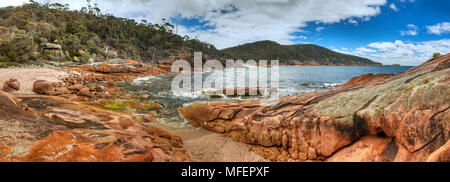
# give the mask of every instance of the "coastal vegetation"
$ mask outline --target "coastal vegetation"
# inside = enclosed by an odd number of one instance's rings
[[[152,24],[144,20],[140,22],[130,19],[114,17],[110,14],[103,14],[96,3],[92,5],[88,0],[88,6],[78,10],[70,10],[68,4],[63,5],[59,3],[49,4],[40,4],[31,0],[30,3],[15,7],[0,8],[0,66],[6,67],[21,64],[38,64],[51,61],[85,63],[117,58],[137,60],[148,63],[157,63],[179,55],[190,54],[194,51],[201,51],[213,58],[221,54],[213,45],[186,36],[183,37],[172,32],[174,26],[166,21],[161,24]]]
[[[323,47],[311,44],[295,45],[281,45],[276,42],[266,40],[237,46],[229,48],[223,50],[224,53],[235,59],[241,59],[246,60],[250,59],[261,60],[278,60],[282,63],[291,64],[301,64],[334,65],[381,65],[380,63],[374,62],[368,59],[336,52]]]
[[[227,59],[258,60],[269,60],[278,59],[283,64],[309,64],[332,65],[380,65],[368,59],[350,55],[342,54],[313,44],[297,45],[283,45],[270,41],[255,42],[221,50],[216,49],[214,45],[200,41],[196,38],[178,35],[173,32],[174,26],[165,20],[160,24],[153,24],[144,20],[137,22],[132,19],[114,17],[113,15],[101,12],[96,3],[92,4],[87,0],[89,6],[76,10],[70,10],[68,4],[52,3],[40,4],[31,0],[30,2],[18,7],[8,7],[0,9],[0,67],[7,67],[25,64],[34,64],[41,65],[45,63],[51,63],[55,64],[68,63],[84,64],[112,59],[130,59],[149,64],[169,63],[173,60],[180,58],[192,58],[193,51],[200,51],[208,58],[223,60]]]

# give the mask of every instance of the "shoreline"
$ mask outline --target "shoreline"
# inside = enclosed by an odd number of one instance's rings
[[[155,127],[164,130],[181,138],[183,142],[183,147],[190,160],[197,161],[236,162],[241,161],[252,162],[265,161],[260,156],[249,150],[247,146],[201,128],[196,128],[196,130],[203,130],[203,131],[191,133],[193,129],[187,128],[176,128],[162,124],[157,121],[154,123],[146,123],[135,117],[135,114],[116,111],[99,107],[94,107],[87,101],[80,100],[82,96],[77,96],[73,98],[65,96],[44,96],[33,92],[33,82],[37,80],[45,80],[53,82],[66,82],[66,78],[77,77],[82,77],[81,71],[73,67],[66,68],[58,68],[58,70],[49,68],[16,68],[0,69],[0,75],[5,74],[3,78],[6,80],[13,77],[18,78],[22,85],[21,90],[11,93],[20,98],[41,98],[39,102],[43,101],[48,102],[54,102],[44,98],[49,97],[49,98],[54,97],[65,99],[63,97],[73,100],[75,105],[82,105],[89,108],[93,108],[103,109],[107,112],[114,113],[121,115],[125,115],[134,118],[135,122],[141,123],[144,126],[152,128]],[[138,75],[131,75],[122,80],[124,81],[142,77]],[[38,109],[30,103],[26,103],[27,107],[33,108],[32,110]],[[74,81],[83,83],[84,78],[79,81]],[[46,110],[41,114],[48,114]],[[122,99],[133,99],[126,97]],[[5,80],[1,80],[2,86],[4,81]],[[92,97],[87,99],[92,101]],[[144,77],[151,76],[149,75],[144,75]],[[28,74],[24,76],[23,72]],[[61,71],[60,69],[65,70],[67,71]],[[76,74],[69,74],[71,73],[78,73]],[[57,76],[54,75],[58,72]],[[31,103],[35,103],[37,100]],[[33,143],[28,144],[32,145]]]
[[[0,70],[0,74],[8,75],[5,79],[16,76],[20,76],[23,71],[27,72],[29,76],[19,77],[24,84],[18,92],[12,93],[20,98],[36,97],[41,99],[33,100],[18,101],[19,104],[24,103],[25,110],[20,112],[28,112],[27,109],[42,116],[50,114],[48,119],[53,120],[63,117],[63,122],[80,122],[73,119],[74,115],[67,111],[67,115],[59,115],[42,109],[42,104],[51,109],[57,111],[66,107],[76,107],[71,102],[90,108],[92,113],[96,108],[87,103],[100,101],[99,108],[111,113],[125,115],[133,120],[131,126],[135,125],[144,128],[154,128],[163,134],[156,134],[156,141],[166,146],[163,150],[168,151],[175,147],[177,151],[182,151],[173,157],[185,155],[192,161],[242,162],[277,161],[323,161],[342,160],[341,155],[347,155],[360,145],[366,145],[372,143],[378,147],[384,146],[395,140],[400,147],[404,157],[395,159],[401,161],[409,157],[410,160],[424,160],[423,156],[413,157],[407,152],[408,148],[395,136],[388,134],[391,140],[386,140],[375,137],[364,137],[371,135],[366,134],[350,139],[341,136],[335,138],[340,140],[337,148],[329,149],[323,151],[312,144],[308,147],[314,149],[314,153],[301,154],[303,149],[296,149],[301,153],[295,154],[290,150],[286,153],[285,148],[293,147],[292,134],[286,139],[284,134],[277,134],[272,131],[259,131],[253,135],[263,134],[265,135],[247,139],[248,134],[241,134],[243,127],[253,126],[244,130],[253,132],[258,130],[262,127],[248,123],[242,126],[243,119],[240,110],[235,112],[234,109],[245,108],[253,108],[246,112],[252,113],[254,109],[259,109],[252,103],[258,101],[257,98],[237,103],[230,108],[229,104],[236,101],[193,102],[186,106],[178,109],[184,119],[192,126],[179,128],[166,125],[154,119],[154,111],[150,110],[143,114],[136,112],[143,107],[139,106],[148,102],[139,99],[145,96],[129,95],[118,90],[115,85],[115,81],[130,81],[137,78],[169,73],[156,66],[133,64],[101,64],[96,66],[88,65],[64,68],[67,72],[58,71],[47,68],[15,68],[19,71],[15,73],[13,68],[5,71]],[[299,109],[314,113],[306,103],[314,102],[314,104],[325,102],[336,95],[354,92],[351,88],[363,89],[372,85],[380,85],[422,69],[417,67],[399,75],[381,74],[369,74],[356,77],[329,91],[322,93],[315,92],[283,97],[280,98],[281,103],[301,101],[293,104],[294,108],[285,109],[281,108],[268,112],[285,112],[290,113]],[[31,82],[37,79],[64,82],[58,88],[68,88],[69,92],[54,96],[43,96],[35,93],[29,94]],[[66,99],[68,105],[63,107],[57,105],[60,101],[51,101],[45,97]],[[120,123],[121,127],[112,129],[120,133],[128,129],[130,123]],[[215,108],[219,110],[207,114],[206,118],[217,118],[203,123],[201,115]],[[197,106],[201,108],[196,116],[190,116],[185,108],[192,108],[196,110]],[[170,156],[165,156],[155,151],[157,156],[151,160],[172,160]],[[330,135],[334,135],[340,131],[322,129]],[[81,109],[77,115],[84,117],[87,110]],[[279,143],[266,143],[268,136],[272,142],[280,139]],[[128,107],[125,112],[116,109],[122,107]],[[334,154],[335,149],[340,150],[331,158],[330,151]],[[103,123],[101,119],[92,119],[96,122]],[[351,154],[357,156],[351,160],[363,160],[357,158],[358,154]],[[326,122],[333,123],[327,115]],[[55,131],[59,138],[65,136]],[[43,95],[55,95],[53,91]],[[225,115],[226,113],[236,113],[232,116]],[[378,135],[379,130],[374,128],[374,132]],[[350,126],[337,126],[333,127],[345,128]],[[87,93],[81,93],[84,87]],[[283,128],[283,132],[292,132]],[[70,127],[74,124],[63,124]],[[130,113],[129,106],[134,109]],[[260,113],[263,117],[268,113]],[[325,117],[320,116],[319,122]],[[337,141],[329,140],[330,144]],[[326,110],[331,108],[327,107],[321,108]],[[57,76],[50,73],[59,73]],[[319,141],[324,139],[319,136]],[[26,145],[32,145],[34,141]],[[228,120],[232,123],[223,122]],[[275,153],[278,157],[274,158]],[[350,135],[346,133],[342,135]]]
[[[222,101],[190,104],[179,109],[183,116],[193,124],[228,137],[236,141],[252,145],[252,150],[272,161],[329,161],[390,162],[423,161],[449,161],[448,133],[450,128],[450,97],[446,93],[450,92],[449,72],[450,53],[437,59],[430,60],[419,66],[397,75],[382,74],[372,75],[368,74],[353,78],[346,83],[332,90],[321,93],[308,93],[281,98],[279,103],[275,106],[259,106],[256,100],[242,103],[230,101]],[[443,131],[440,135],[432,131]],[[437,122],[443,125],[432,124]]]

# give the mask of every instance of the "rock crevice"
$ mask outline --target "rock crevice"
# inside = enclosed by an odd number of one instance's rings
[[[209,130],[220,133],[236,141],[251,144],[251,149],[272,161],[403,161],[425,161],[430,154],[444,145],[450,137],[450,113],[448,109],[450,102],[450,69],[441,65],[448,65],[450,54],[437,59],[429,61],[418,67],[397,75],[363,75],[348,82],[330,91],[322,93],[308,93],[279,99],[279,103],[273,106],[260,106],[258,100],[250,101],[226,101],[203,103],[195,103],[178,109],[180,113],[190,122],[197,126],[201,126]],[[450,160],[449,156],[436,156],[432,158],[446,161]]]

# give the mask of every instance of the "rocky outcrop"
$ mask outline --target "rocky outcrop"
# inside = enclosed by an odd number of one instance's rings
[[[167,71],[163,70],[159,67],[141,64],[139,64],[134,61],[127,61],[125,62],[121,62],[117,64],[103,64],[89,65],[85,65],[80,67],[81,69],[93,72],[107,74],[122,74],[136,76],[154,75],[163,73],[167,73]]]
[[[368,75],[353,79],[348,83],[325,93],[308,93],[290,97],[280,98],[278,103],[273,106],[261,106],[259,100],[225,102],[195,103],[179,109],[180,113],[192,124],[220,133],[237,141],[252,145],[252,150],[272,161],[423,161],[449,161],[448,152],[448,142],[450,135],[450,72],[449,66],[450,54],[437,59],[431,60],[418,67],[413,68],[403,73],[394,76],[386,75]]]
[[[64,53],[62,49],[62,46],[58,44],[48,43],[43,43],[42,45],[44,53],[44,55],[52,60],[60,60],[64,59],[66,55]]]
[[[77,103],[59,97],[31,95],[16,97],[0,90],[0,161],[29,161],[38,162],[49,161],[72,162],[111,161],[190,161],[183,147],[183,143],[179,137],[157,128],[143,125],[131,118],[127,115]]]
[[[369,74],[364,74],[360,76],[352,78],[352,79],[341,85],[339,86],[353,86],[358,85],[367,84],[379,81],[382,81],[390,77],[394,76],[394,74],[389,74],[381,73],[377,74],[367,73]]]

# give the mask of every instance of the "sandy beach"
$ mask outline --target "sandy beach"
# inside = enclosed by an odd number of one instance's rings
[[[46,68],[6,68],[4,69],[0,69],[0,85],[2,89],[5,81],[11,78],[15,78],[19,80],[21,84],[21,86],[20,90],[15,92],[15,93],[20,94],[36,94],[32,91],[33,87],[33,82],[37,80],[45,80],[53,82],[57,82],[63,77],[68,75],[68,73],[67,72]]]

